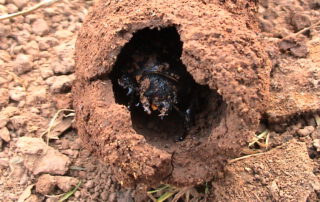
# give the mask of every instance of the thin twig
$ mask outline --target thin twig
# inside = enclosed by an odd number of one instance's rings
[[[303,29],[295,33],[289,35],[281,39],[282,40],[283,40],[299,35],[309,30],[318,26],[320,26],[320,21],[319,21],[315,23],[310,26]]]
[[[250,155],[244,156],[234,159],[228,161],[228,164],[230,164],[238,161],[241,160],[256,156],[258,156],[264,154],[263,152],[261,153],[259,153]]]
[[[49,6],[54,3],[60,0],[44,0],[42,1],[34,6],[33,6],[28,9],[14,13],[10,14],[8,14],[0,16],[0,21],[3,20],[4,20],[16,17],[17,16],[24,15],[32,12],[42,7],[46,7]]]
[[[47,145],[49,142],[51,130],[54,126],[55,122],[59,116],[61,114],[59,113],[65,112],[69,112],[73,113],[76,112],[72,109],[61,109],[57,111],[51,120],[50,120],[48,129],[44,132],[41,134],[41,138],[44,136],[42,135],[46,135],[47,139]]]
[[[172,200],[172,202],[176,202],[184,195],[193,187],[185,187],[181,189],[180,189],[178,193],[176,194]]]

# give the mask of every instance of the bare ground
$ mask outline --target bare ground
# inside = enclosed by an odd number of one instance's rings
[[[76,131],[72,129],[73,111],[65,111],[59,115],[48,136],[47,130],[53,117],[59,109],[71,109],[71,85],[74,78],[74,46],[77,33],[88,10],[92,5],[93,1],[60,1],[49,7],[25,16],[21,16],[0,22],[0,110],[0,201],[15,201],[24,195],[27,201],[56,201],[81,181],[81,185],[68,201],[118,201],[145,200],[145,193],[136,188],[124,189],[116,181],[111,170],[83,147]],[[270,105],[257,133],[261,132],[266,128],[270,130],[268,148],[255,145],[250,151],[261,151],[265,153],[230,162],[226,168],[226,172],[207,183],[207,188],[212,188],[206,195],[207,199],[221,201],[319,201],[319,173],[320,131],[315,119],[319,106],[320,72],[319,49],[320,45],[319,28],[313,28],[303,35],[291,35],[294,33],[317,22],[320,18],[319,1],[265,1],[260,1],[259,16],[261,31],[260,35],[270,44],[265,48],[273,62],[271,77],[271,86]],[[12,13],[34,4],[33,2],[12,0],[1,0],[0,13]],[[22,194],[27,188],[35,184],[30,193]],[[196,189],[199,193],[198,201],[203,199],[202,190]],[[61,117],[61,114],[69,114],[69,117]],[[49,135],[50,137],[47,148],[46,141]],[[45,141],[38,138],[42,137]]]

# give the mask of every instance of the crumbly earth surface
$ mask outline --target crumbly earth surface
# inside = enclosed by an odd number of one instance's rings
[[[76,130],[71,128],[74,116],[72,111],[60,113],[50,132],[50,140],[46,143],[47,135],[43,133],[48,129],[50,122],[59,109],[72,109],[71,84],[74,79],[74,46],[78,31],[89,9],[95,3],[91,1],[68,1],[60,0],[49,7],[9,20],[0,21],[0,201],[17,201],[20,197],[21,201],[56,201],[81,181],[80,187],[67,201],[152,201],[145,196],[144,188],[136,187],[125,189],[115,180],[113,169],[104,163],[91,152],[84,148]],[[318,99],[319,91],[319,28],[313,28],[308,35],[291,36],[289,43],[279,46],[280,38],[288,36],[318,21],[320,14],[320,3],[315,0],[305,1],[266,0],[260,1],[259,12],[260,34],[269,45],[264,47],[268,53],[273,65],[271,73],[271,103],[257,133],[268,127],[270,135],[268,152],[229,164],[226,168],[226,172],[206,184],[209,191],[206,197],[206,201],[264,201],[297,201],[296,199],[315,201],[319,200],[320,152],[320,130],[314,117],[319,109]],[[12,13],[34,5],[37,1],[11,0],[0,0],[0,14]],[[229,11],[239,14],[243,13],[230,1],[226,1]],[[92,83],[98,87],[106,84]],[[69,117],[62,117],[61,114],[69,114]],[[292,18],[294,14],[303,16]],[[202,201],[201,196],[195,201]],[[301,93],[309,95],[304,98]],[[122,119],[130,119],[127,115]],[[201,43],[193,46],[200,47]]]
[[[255,201],[307,201],[308,197],[316,190],[319,190],[320,186],[318,179],[313,172],[313,165],[312,160],[308,158],[307,148],[305,143],[293,140],[268,152],[264,153],[262,157],[256,156],[233,163],[230,163],[226,168],[226,176],[222,179],[217,180],[213,185],[214,192],[216,201],[247,201],[248,197]],[[258,191],[256,191],[259,186]]]
[[[178,186],[188,186],[202,183],[212,176],[217,174],[225,163],[227,158],[233,158],[238,155],[241,147],[245,145],[249,136],[255,133],[261,115],[265,110],[269,89],[269,81],[270,63],[261,43],[258,39],[256,22],[252,19],[253,11],[256,7],[255,2],[239,1],[235,3],[224,3],[220,1],[203,2],[161,1],[100,1],[89,14],[80,32],[76,45],[76,83],[73,89],[74,106],[76,113],[76,123],[79,134],[88,148],[95,151],[101,158],[114,167],[115,174],[118,180],[125,185],[130,185],[138,183],[156,184],[161,181]],[[207,85],[213,91],[217,91],[222,97],[221,112],[213,118],[203,119],[207,122],[217,122],[207,129],[209,133],[203,137],[195,135],[200,131],[193,131],[182,143],[170,143],[158,133],[153,134],[155,138],[151,141],[133,128],[129,110],[124,106],[116,103],[108,76],[121,49],[137,31],[147,27],[154,28],[170,27],[175,26],[183,43],[181,59],[187,70],[198,84]],[[237,13],[233,12],[233,7],[237,7]],[[156,146],[149,142],[157,142]]]

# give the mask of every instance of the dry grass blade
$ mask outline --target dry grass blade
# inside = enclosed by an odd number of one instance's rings
[[[82,171],[87,170],[85,168],[77,166],[70,166],[69,169],[72,170]]]
[[[32,12],[42,7],[45,7],[50,5],[60,0],[44,0],[34,6],[28,9],[18,12],[10,14],[0,16],[0,20],[4,20],[16,17],[17,16],[24,15]]]
[[[30,185],[29,185],[23,192],[20,196],[18,200],[18,202],[23,202],[30,197],[32,188],[34,187],[34,184]]]
[[[310,26],[303,29],[295,33],[289,35],[281,39],[282,40],[288,39],[289,38],[294,37],[298,35],[302,34],[307,31],[309,30],[317,27],[320,26],[320,21],[319,21],[315,23]]]
[[[172,201],[172,202],[176,202],[183,196],[188,192],[189,192],[189,191],[191,187],[184,187],[186,188],[182,188],[174,197]]]
[[[56,121],[58,118],[60,114],[60,113],[65,112],[69,112],[74,113],[75,111],[71,109],[61,109],[59,110],[58,110],[50,121],[48,128],[41,136],[42,138],[44,134],[45,136],[46,134],[47,140],[47,145],[48,143],[48,142],[51,136],[51,132],[54,126]]]
[[[152,194],[148,193],[147,192],[148,197],[154,202],[158,201],[157,200]]]
[[[250,155],[260,153],[263,151],[256,149],[244,148],[241,152],[241,154],[246,155]]]
[[[228,164],[231,164],[238,161],[252,157],[257,156],[264,154],[265,153],[259,153],[255,154],[244,156],[234,159],[228,161]]]
[[[318,114],[314,114],[314,118],[316,122],[316,125],[319,126],[320,126],[320,116]]]
[[[251,147],[255,144],[259,142],[259,140],[263,139],[270,133],[268,132],[270,131],[266,130],[264,131],[255,138],[255,140],[249,143],[249,147]]]
[[[265,143],[266,145],[267,150],[269,146],[270,133],[268,133],[266,139]]]

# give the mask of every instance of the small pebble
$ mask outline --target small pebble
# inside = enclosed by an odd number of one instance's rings
[[[33,23],[32,24],[32,29],[33,33],[36,33],[34,34],[42,36],[48,33],[50,28],[49,27],[46,21],[42,19],[38,19]]]
[[[310,26],[311,25],[311,21],[309,17],[307,15],[299,14],[301,13],[297,13],[293,15],[291,19],[291,23],[295,30],[295,31],[299,31],[305,28]]]
[[[16,101],[18,102],[23,100],[26,96],[26,93],[23,87],[17,86],[19,87],[16,87],[12,89],[9,90],[9,95],[11,100]]]
[[[84,186],[85,187],[88,189],[89,189],[93,188],[94,184],[94,181],[92,180],[88,180]]]
[[[20,9],[21,9],[27,5],[28,1],[29,0],[12,0],[13,3]]]
[[[109,202],[113,202],[116,201],[116,193],[111,193],[108,198],[108,200]]]
[[[74,195],[76,197],[74,198],[79,198],[81,196],[81,192],[80,191],[76,191]]]
[[[314,126],[307,126],[302,129],[299,129],[297,132],[299,136],[307,136],[311,134],[313,132],[314,132],[315,129]]]
[[[107,191],[103,191],[100,195],[101,199],[104,201],[106,201],[108,198],[108,192]]]
[[[9,103],[9,91],[7,89],[3,88],[1,88],[0,91],[0,108],[7,106]]]
[[[7,158],[0,158],[0,168],[7,168],[9,165],[9,159]]]
[[[32,56],[23,54],[18,54],[20,55],[17,55],[16,59],[15,59],[13,68],[15,72],[19,75],[26,73],[32,70],[32,63],[33,59]]]
[[[11,139],[9,131],[5,126],[4,128],[0,129],[0,138],[6,142],[10,142]]]
[[[314,140],[313,141],[313,146],[316,148],[317,152],[320,152],[320,139],[316,139]]]

